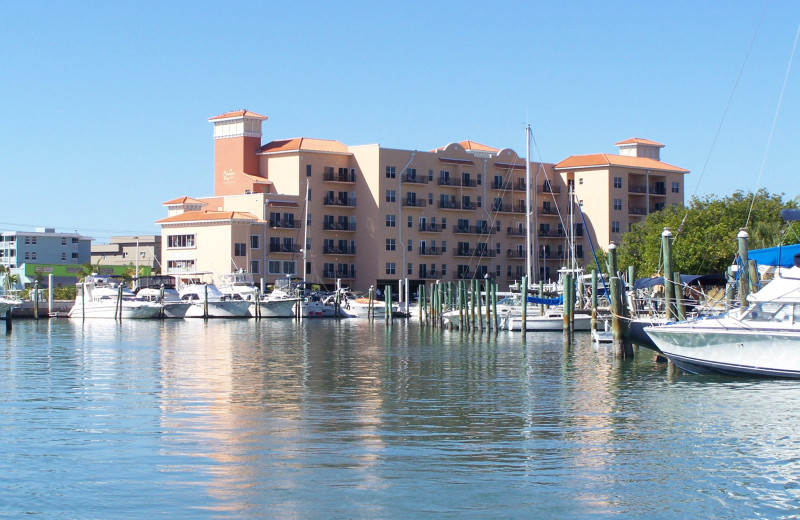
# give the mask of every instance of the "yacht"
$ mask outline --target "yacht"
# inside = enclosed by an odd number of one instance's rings
[[[192,304],[185,314],[185,318],[230,318],[249,317],[250,301],[233,299],[223,294],[215,284],[204,281],[211,273],[185,273],[176,276],[178,291],[182,300]]]
[[[8,310],[21,306],[22,303],[20,299],[7,295],[0,295],[0,317],[6,316]]]
[[[248,316],[273,317],[295,317],[294,306],[299,300],[285,292],[277,289],[266,295],[259,296],[252,274],[242,270],[218,276],[219,290],[230,299],[250,302],[248,309]],[[258,303],[255,302],[258,297]],[[259,308],[255,309],[257,304]]]
[[[681,369],[693,373],[714,373],[732,375],[749,375],[800,378],[800,266],[800,259],[795,258],[795,266],[788,270],[784,270],[761,290],[748,296],[748,306],[716,315],[651,327],[644,329],[662,353]]]
[[[191,302],[182,300],[175,286],[175,280],[172,276],[162,275],[154,275],[150,276],[138,277],[133,279],[133,290],[137,300],[152,302],[159,304],[161,307],[163,317],[179,319],[184,318],[188,310],[192,306]]]
[[[147,301],[137,300],[134,293],[124,285],[124,280],[120,277],[109,275],[101,275],[93,274],[76,284],[76,298],[75,303],[67,315],[72,318],[140,319],[156,318],[161,308],[160,303]]]

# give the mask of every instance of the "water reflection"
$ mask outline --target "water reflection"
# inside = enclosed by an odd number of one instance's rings
[[[446,331],[399,322],[391,326],[363,321],[170,321],[153,323],[54,320],[16,323],[14,333],[0,340],[0,404],[0,436],[6,455],[0,458],[0,505],[4,517],[29,510],[30,496],[61,498],[39,500],[34,511],[51,515],[85,510],[102,517],[141,516],[312,518],[322,516],[355,518],[414,517],[424,514],[492,517],[689,516],[785,516],[797,506],[800,463],[795,411],[799,391],[793,382],[704,378],[682,374],[641,349],[634,361],[615,361],[611,352],[580,335],[566,348],[560,334],[529,334],[526,343],[517,335]]]

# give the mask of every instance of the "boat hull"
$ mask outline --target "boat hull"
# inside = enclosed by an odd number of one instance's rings
[[[564,327],[563,322],[563,316],[543,315],[545,316],[528,316],[526,320],[525,327],[525,331],[562,331]],[[591,330],[591,316],[585,315],[575,315],[574,318],[573,330],[578,331],[587,331]],[[522,321],[521,316],[509,316],[507,320],[507,329],[513,331],[522,331]]]
[[[84,307],[80,303],[76,303],[68,313],[69,318],[84,319],[82,318],[115,319],[120,319],[119,310],[115,303],[92,304],[88,304]],[[157,317],[160,309],[160,305],[135,302],[123,302],[121,315],[121,319],[149,319]]]
[[[251,302],[239,300],[227,300],[223,301],[208,301],[208,318],[244,318],[249,317],[249,309]],[[205,318],[204,301],[194,301],[185,314],[185,318]]]
[[[264,318],[283,317],[295,317],[294,305],[299,301],[296,299],[286,299],[284,300],[271,300],[259,302],[260,316]],[[251,316],[255,308],[255,304],[250,309]]]
[[[644,329],[665,356],[681,369],[691,373],[704,374],[713,373],[729,375],[751,375],[755,376],[800,378],[800,338],[796,333],[775,331],[732,329],[724,329],[720,327],[682,326],[676,324],[662,327],[649,327]]]

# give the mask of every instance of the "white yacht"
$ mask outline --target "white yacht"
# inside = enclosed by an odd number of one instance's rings
[[[160,303],[138,300],[136,299],[134,293],[124,286],[123,281],[120,277],[93,274],[89,276],[82,282],[76,283],[76,298],[75,303],[67,315],[71,318],[140,319],[156,318],[161,308]]]
[[[8,310],[21,306],[22,303],[20,299],[7,295],[0,295],[0,317],[6,316]]]
[[[250,317],[249,309],[252,302],[244,300],[236,300],[226,296],[212,283],[207,283],[202,280],[211,273],[185,273],[176,276],[178,291],[182,300],[192,304],[185,314],[186,318],[229,318]]]
[[[694,373],[719,373],[733,375],[750,375],[800,378],[800,267],[795,266],[788,270],[782,270],[781,274],[759,291],[748,296],[749,305],[743,309],[736,309],[713,316],[651,327],[644,329],[664,355],[683,370]]]
[[[292,297],[287,293],[277,289],[268,294],[259,297],[257,289],[254,283],[252,274],[242,271],[232,273],[224,274],[219,276],[219,290],[230,299],[250,302],[248,309],[248,316],[255,317],[257,312],[262,317],[295,317],[294,306],[300,298]],[[258,298],[258,312],[256,308],[256,298]]]
[[[172,276],[162,275],[155,275],[151,276],[139,277],[133,279],[133,289],[137,300],[152,302],[159,304],[162,309],[162,313],[165,318],[174,318],[179,319],[184,318],[192,303],[181,299],[180,295],[175,287],[175,280]]]

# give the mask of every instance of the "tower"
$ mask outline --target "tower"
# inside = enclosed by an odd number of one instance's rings
[[[214,126],[213,136],[215,145],[214,176],[214,196],[241,194],[252,186],[252,180],[246,176],[260,176],[257,152],[261,146],[261,124],[268,117],[244,110],[240,110],[219,115],[208,119]]]

